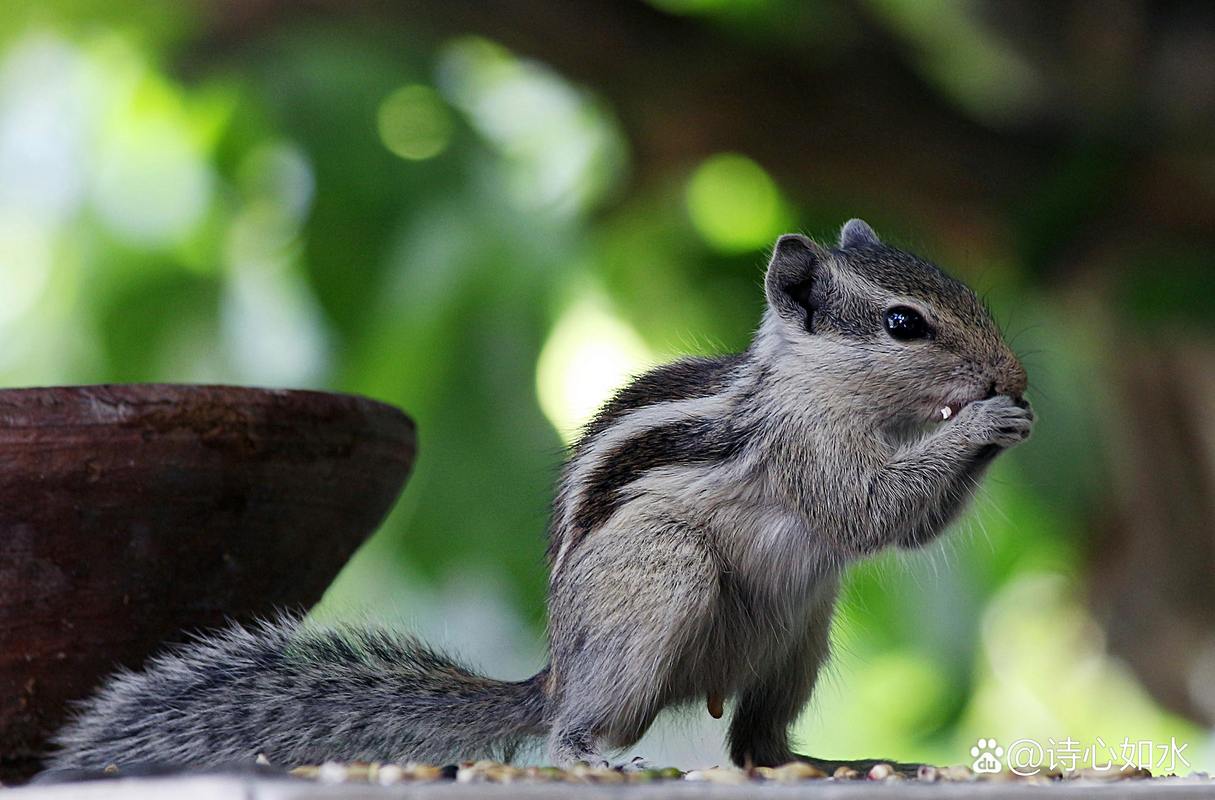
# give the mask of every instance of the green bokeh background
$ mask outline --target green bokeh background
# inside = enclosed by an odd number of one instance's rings
[[[503,3],[479,27],[466,12],[455,25],[369,4],[190,3],[9,1],[0,30],[0,382],[8,386],[125,381],[225,382],[356,391],[403,407],[418,421],[422,446],[416,472],[394,514],[334,585],[319,613],[417,628],[468,651],[495,674],[524,673],[542,660],[545,526],[551,483],[573,429],[627,375],[675,355],[742,349],[759,317],[765,247],[788,229],[829,239],[848,216],[864,215],[884,237],[935,258],[985,294],[1028,364],[1040,422],[1033,441],[998,463],[974,512],[948,540],[925,554],[885,556],[852,571],[836,631],[837,657],[798,733],[816,755],[963,762],[976,738],[1102,741],[1118,752],[1125,739],[1185,743],[1193,767],[1215,767],[1215,745],[1199,718],[1168,711],[1110,649],[1087,599],[1096,517],[1109,500],[1107,427],[1092,405],[1115,330],[1180,325],[1209,342],[1210,254],[1166,224],[1143,232],[1151,248],[1133,250],[1143,267],[1096,278],[1121,304],[1104,316],[1082,300],[1090,284],[1062,268],[1058,243],[1100,215],[1133,156],[1176,153],[1148,135],[1130,143],[1096,129],[1043,123],[1049,58],[1036,61],[993,32],[977,4],[884,1],[860,4],[658,0],[629,9],[636,25],[713,37],[764,59],[778,52],[828,65],[846,51],[876,47],[974,142],[1050,147],[1052,168],[1012,196],[992,190],[981,210],[947,197],[934,207],[899,183],[848,181],[857,164],[883,153],[841,147],[845,165],[821,163],[789,175],[772,153],[718,146],[695,131],[648,131],[618,92],[563,70],[497,34]],[[648,740],[638,751],[703,764],[720,759],[717,731],[698,718]],[[982,196],[984,178],[946,160],[922,168]],[[750,111],[745,90],[704,112],[746,129]],[[1209,197],[1215,178],[1205,139],[1180,150],[1202,156],[1198,184]],[[916,130],[893,126],[871,140],[915,138]],[[1113,98],[1104,125],[1136,113]],[[1096,228],[1116,246],[1126,235]]]

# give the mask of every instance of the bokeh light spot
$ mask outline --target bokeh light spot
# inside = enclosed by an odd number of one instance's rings
[[[436,156],[446,148],[452,136],[452,119],[443,101],[436,91],[425,85],[416,84],[403,87],[393,92],[381,103],[378,113],[378,128],[380,137],[386,148],[399,157],[409,160],[423,160]]]
[[[196,134],[201,130],[183,91],[136,61],[130,81],[115,88],[98,144],[96,169],[91,189],[94,210],[109,230],[130,244],[152,248],[178,244],[193,233],[202,221],[211,204],[215,181],[207,150]]]
[[[566,310],[552,330],[542,350],[537,367],[537,389],[542,410],[566,442],[572,442],[602,404],[632,377],[654,363],[655,359],[641,338],[627,323],[610,313],[602,303],[589,299],[576,303]]]
[[[450,43],[439,58],[438,85],[454,106],[465,114],[474,129],[505,157],[502,171],[511,192],[523,207],[569,213],[587,209],[610,192],[623,174],[627,154],[624,136],[614,118],[589,93],[573,85],[541,63],[517,58],[499,44],[469,36]]]
[[[725,153],[711,156],[695,170],[688,184],[686,197],[689,214],[694,227],[710,245],[725,252],[741,252],[765,246],[783,231],[787,215],[778,188],[770,176],[754,161],[740,154]]]
[[[909,649],[892,651],[871,657],[863,668],[863,676],[858,682],[858,692],[853,701],[881,726],[903,740],[920,732],[931,731],[941,724],[948,711],[945,705],[947,698],[946,676],[942,666],[927,656]]]
[[[48,230],[33,220],[14,214],[0,214],[0,283],[3,287],[0,305],[0,325],[19,319],[34,306],[43,294],[52,268],[53,240]]]
[[[315,178],[312,164],[300,148],[293,144],[280,141],[259,145],[242,161],[237,175],[241,189],[249,201],[267,203],[279,209],[294,222],[302,222],[310,210],[315,191]]]
[[[90,72],[92,66],[73,46],[50,36],[32,35],[13,46],[0,63],[0,208],[12,207],[49,225],[68,221],[76,211],[85,193],[85,167],[95,126],[95,107],[98,79]]]

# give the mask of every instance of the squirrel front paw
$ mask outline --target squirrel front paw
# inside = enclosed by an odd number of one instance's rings
[[[1027,401],[1014,399],[1006,395],[1000,395],[991,398],[970,403],[961,412],[955,422],[965,431],[967,439],[976,444],[1008,448],[1020,443],[1030,436],[1034,417]]]

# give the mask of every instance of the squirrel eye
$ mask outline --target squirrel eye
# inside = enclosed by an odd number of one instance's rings
[[[932,329],[922,315],[914,309],[904,306],[896,306],[887,310],[885,318],[885,327],[890,336],[896,340],[905,341],[916,339],[931,338],[933,334]]]

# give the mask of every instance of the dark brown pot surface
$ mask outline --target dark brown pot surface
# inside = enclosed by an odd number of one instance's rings
[[[352,553],[382,521],[401,490],[415,457],[414,423],[396,408],[358,397],[314,392],[182,385],[135,385],[0,390],[0,765],[9,777],[31,770],[73,700],[87,696],[117,666],[137,667],[166,641],[182,640],[182,633],[314,604]]]

